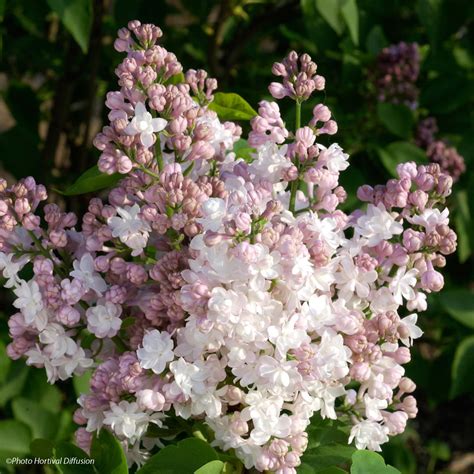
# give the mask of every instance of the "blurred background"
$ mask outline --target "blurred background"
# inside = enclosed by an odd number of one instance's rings
[[[397,163],[411,159],[420,163],[437,162],[457,181],[447,203],[458,235],[458,252],[447,259],[445,291],[429,299],[430,309],[419,318],[425,334],[415,347],[406,373],[416,381],[419,414],[403,435],[393,439],[384,449],[384,459],[404,473],[472,473],[474,469],[474,297],[473,237],[474,181],[474,4],[473,0],[222,0],[0,0],[0,175],[12,181],[30,174],[49,188],[52,201],[78,213],[84,209],[90,196],[65,196],[60,193],[82,173],[96,163],[98,155],[91,141],[106,121],[105,93],[117,89],[114,69],[122,57],[112,49],[116,31],[133,19],[155,23],[163,29],[162,45],[176,54],[185,68],[204,68],[219,81],[219,91],[240,93],[255,109],[262,98],[270,98],[266,87],[271,80],[271,65],[292,50],[309,53],[318,64],[318,73],[326,77],[326,91],[317,99],[330,107],[340,129],[335,139],[351,156],[351,166],[343,175],[342,183],[350,194],[344,209],[349,212],[356,205],[355,192],[359,184],[379,184],[392,177]],[[77,394],[86,389],[86,377],[53,386],[47,385],[43,372],[5,358],[5,347],[9,342],[7,318],[13,312],[7,295],[0,294],[0,472],[14,472],[3,463],[6,456],[34,454],[40,447],[29,443],[36,438],[56,440],[69,439],[73,431],[72,415]],[[309,118],[316,99],[304,105],[303,116]],[[29,467],[21,472],[57,472],[49,468]],[[294,111],[286,109],[283,100],[283,113],[291,125]]]

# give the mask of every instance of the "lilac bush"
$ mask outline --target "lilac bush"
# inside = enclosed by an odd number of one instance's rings
[[[407,420],[416,416],[415,383],[405,376],[404,366],[410,359],[410,345],[423,334],[417,324],[418,314],[427,308],[426,294],[440,291],[445,283],[439,270],[456,248],[456,236],[449,226],[449,213],[444,204],[454,180],[435,163],[420,167],[411,162],[397,166],[398,178],[378,186],[361,186],[357,196],[365,205],[348,216],[339,207],[347,197],[338,177],[349,165],[348,156],[337,143],[322,146],[320,136],[336,134],[337,126],[325,104],[317,103],[307,124],[301,117],[301,104],[326,86],[309,55],[292,52],[272,69],[278,80],[268,86],[274,99],[295,101],[295,129],[286,128],[277,101],[261,101],[245,141],[240,125],[219,119],[223,107],[215,102],[217,82],[201,70],[185,72],[175,56],[157,43],[163,32],[157,27],[133,21],[119,32],[114,48],[127,55],[117,69],[120,89],[106,95],[110,122],[94,140],[101,153],[97,167],[103,173],[121,178],[105,199],[93,198],[79,225],[77,217],[53,204],[39,205],[47,199],[46,189],[29,177],[10,187],[0,182],[0,268],[14,294],[17,313],[10,317],[9,356],[45,370],[51,383],[93,370],[89,392],[78,397],[76,444],[88,452],[93,433],[107,429],[120,440],[130,464],[141,465],[173,436],[176,422],[189,427],[198,419],[213,431],[212,444],[222,451],[232,450],[247,468],[284,474],[294,474],[308,443],[307,429],[314,414],[343,422],[350,430],[349,441],[359,449],[380,450],[381,445],[405,430]],[[26,269],[32,269],[32,277],[25,279]]]

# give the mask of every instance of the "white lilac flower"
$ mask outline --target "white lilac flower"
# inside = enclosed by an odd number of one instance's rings
[[[91,368],[94,362],[91,358],[87,357],[86,353],[82,347],[76,345],[75,350],[67,356],[63,356],[52,361],[57,370],[58,376],[60,380],[68,380],[73,374],[82,375],[86,369]]]
[[[111,403],[111,409],[104,412],[104,418],[103,423],[111,427],[115,434],[121,438],[125,438],[132,443],[144,434],[149,424],[149,415],[143,412],[136,402],[130,402],[123,400],[118,403]]]
[[[14,293],[18,298],[13,302],[13,306],[21,311],[27,325],[32,325],[36,317],[43,309],[43,305],[41,293],[38,285],[36,281],[32,280],[28,282],[21,280],[19,286],[14,289]]]
[[[133,250],[132,256],[138,256],[146,246],[151,229],[147,222],[139,217],[140,209],[139,204],[135,204],[132,206],[126,206],[123,208],[118,207],[117,210],[118,216],[113,216],[108,220],[108,224],[112,231],[112,236],[121,239],[119,240]]]
[[[200,394],[205,393],[205,381],[207,377],[207,373],[195,364],[186,362],[183,358],[179,358],[177,361],[171,362],[170,369],[174,376],[174,382],[182,394],[186,397],[190,397],[193,392]]]
[[[335,409],[335,402],[337,398],[346,394],[343,384],[327,384],[317,380],[308,382],[305,382],[304,389],[300,393],[301,397],[313,412],[320,412],[321,417],[324,418],[337,419],[337,415]]]
[[[321,219],[318,217],[316,213],[310,212],[305,220],[309,230],[315,233],[318,239],[324,241],[332,250],[336,250],[344,240],[343,236],[338,229],[336,220],[332,218],[328,217]]]
[[[107,289],[107,285],[105,281],[95,269],[94,264],[94,259],[90,253],[87,253],[82,256],[80,260],[75,260],[73,263],[74,270],[69,274],[81,282],[86,291],[91,290],[95,291],[96,294],[100,296]]]
[[[218,231],[226,214],[226,203],[223,199],[219,198],[209,198],[203,203],[201,208],[203,217],[197,219],[198,222],[202,224],[205,230]]]
[[[348,300],[355,294],[361,298],[367,298],[370,292],[371,284],[377,280],[378,275],[375,270],[363,270],[356,266],[352,258],[348,256],[344,256],[341,260],[338,272],[335,275],[336,283],[342,298]]]
[[[416,294],[414,288],[417,282],[418,270],[413,268],[407,271],[407,267],[400,267],[390,282],[389,287],[390,291],[392,291],[394,299],[398,304],[403,304],[403,297],[407,300],[411,300],[415,298]]]
[[[280,391],[279,388],[286,388],[290,386],[291,383],[292,387],[301,381],[301,377],[297,370],[297,363],[294,361],[281,361],[269,356],[264,356],[259,357],[258,364],[258,373],[261,378],[258,385],[263,387],[266,386],[269,391]]]
[[[154,133],[158,133],[165,129],[167,122],[165,119],[159,118],[153,118],[150,112],[148,112],[145,106],[142,102],[138,102],[135,107],[134,113],[135,115],[125,129],[125,132],[129,135],[133,136],[139,134],[142,145],[147,148],[153,145],[155,141]]]
[[[309,300],[302,305],[302,313],[308,321],[308,326],[319,333],[323,328],[331,326],[336,322],[335,314],[331,304],[331,300],[329,296],[324,294],[323,295],[313,294],[309,299]]]
[[[3,286],[7,288],[17,287],[21,283],[21,279],[17,276],[20,271],[30,259],[29,256],[24,256],[15,261],[13,261],[14,254],[11,253],[7,254],[3,252],[0,252],[0,270],[3,275],[3,277],[7,279]]]
[[[403,225],[395,220],[391,213],[386,210],[383,204],[379,203],[377,207],[371,204],[368,205],[365,215],[358,218],[355,227],[355,231],[360,235],[367,239],[367,245],[373,247],[385,240],[391,239],[395,235],[400,235],[403,231]]]
[[[164,370],[167,364],[174,359],[173,347],[174,343],[170,336],[167,332],[161,332],[155,329],[154,330],[147,332],[143,338],[142,345],[137,351],[137,356],[140,362],[140,366],[146,369],[151,369],[156,374],[161,374]]]
[[[97,337],[100,338],[112,337],[116,335],[121,327],[122,321],[120,317],[122,310],[122,306],[107,301],[103,301],[92,307],[88,308],[86,312],[87,326],[88,330]]]
[[[221,323],[228,321],[235,324],[239,322],[239,318],[246,300],[245,295],[240,295],[232,290],[227,290],[221,287],[216,287],[212,290],[208,305],[209,311],[208,316],[210,319],[214,319]]]
[[[400,339],[405,345],[409,347],[413,344],[413,340],[418,338],[422,336],[423,332],[416,324],[418,319],[418,314],[414,313],[408,316],[407,316],[400,321],[408,331],[408,336]]]
[[[420,215],[416,215],[407,219],[410,223],[422,226],[424,227],[427,233],[432,231],[439,225],[449,225],[449,210],[450,209],[446,208],[442,211],[436,208],[426,208]]]
[[[266,179],[272,183],[279,183],[285,170],[291,166],[291,162],[286,155],[287,147],[279,147],[275,144],[268,141],[267,143],[259,147],[255,158],[251,163],[249,167],[250,170],[255,176]],[[284,190],[282,188],[278,190]]]
[[[349,165],[348,161],[349,155],[343,152],[343,150],[338,144],[334,143],[327,148],[319,144],[318,145],[321,150],[320,156],[320,160],[322,160],[329,171],[333,173],[337,173],[346,169]]]
[[[320,344],[317,347],[316,354],[313,360],[313,366],[319,380],[326,381],[332,381],[340,379],[346,375],[349,371],[348,363],[350,356],[350,350],[343,343],[343,338],[341,334],[332,335],[329,331],[325,331],[322,336]]]
[[[355,444],[358,449],[369,449],[375,451],[381,451],[380,445],[388,441],[388,428],[374,421],[368,420],[363,420],[354,425],[351,430],[349,440],[349,444],[355,439]]]
[[[232,149],[234,141],[234,136],[231,129],[227,128],[221,123],[217,117],[213,117],[209,115],[205,115],[198,118],[195,124],[204,125],[211,131],[213,135],[212,139],[210,143],[213,147],[216,153],[220,153],[222,148],[227,150]]]
[[[53,365],[49,356],[42,352],[38,344],[36,346],[28,350],[25,354],[27,357],[26,364],[30,366],[41,367],[45,367],[48,382],[52,384],[58,379],[57,369]]]
[[[274,325],[268,327],[268,339],[275,345],[277,350],[282,357],[286,356],[287,352],[291,349],[295,349],[300,347],[304,344],[310,342],[310,338],[308,335],[306,330],[297,327],[298,320],[298,316],[296,315],[286,322],[278,326]]]
[[[39,335],[39,341],[45,345],[44,352],[52,359],[59,358],[66,354],[70,354],[74,352],[76,348],[76,344],[73,339],[67,336],[64,327],[57,323],[50,323]]]
[[[368,394],[364,394],[364,400],[365,412],[367,419],[375,421],[379,421],[383,418],[380,410],[387,408],[388,404],[387,400],[385,399],[371,398]]]

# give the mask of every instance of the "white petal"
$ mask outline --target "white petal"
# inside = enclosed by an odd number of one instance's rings
[[[135,135],[139,132],[137,128],[136,129],[135,121],[136,123],[135,119],[131,119],[133,120],[129,123],[125,129],[125,133],[131,136]]]
[[[135,115],[137,118],[142,117],[147,113],[147,110],[145,106],[142,102],[140,102],[136,104],[135,109]]]
[[[164,119],[160,118],[153,118],[151,122],[153,129],[154,132],[158,132],[163,131],[167,124],[167,121]]]
[[[141,133],[140,138],[142,145],[148,148],[154,144],[155,139],[153,134],[145,133]]]

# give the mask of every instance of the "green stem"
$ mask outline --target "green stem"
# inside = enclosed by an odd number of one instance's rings
[[[296,104],[296,112],[295,127],[295,131],[299,129],[301,126],[301,101],[300,103],[297,99]]]
[[[295,212],[296,196],[297,191],[299,186],[299,179],[297,179],[291,183],[290,190],[290,197],[289,208],[290,212]],[[295,121],[295,131],[301,127],[301,102],[298,100],[296,100]]]
[[[290,197],[289,208],[290,212],[294,213],[295,212],[296,198],[296,193],[298,189],[299,180],[297,179],[291,183],[290,192]]]
[[[151,171],[142,165],[139,165],[139,169],[146,174],[147,174],[152,177],[156,179],[160,179],[160,176],[157,174]]]
[[[155,146],[155,156],[159,171],[161,172],[163,169],[164,165],[161,147],[161,142],[160,137],[158,134]]]
[[[194,167],[194,163],[196,162],[192,161],[190,165],[186,169],[183,174],[183,176],[188,176],[190,174]]]

